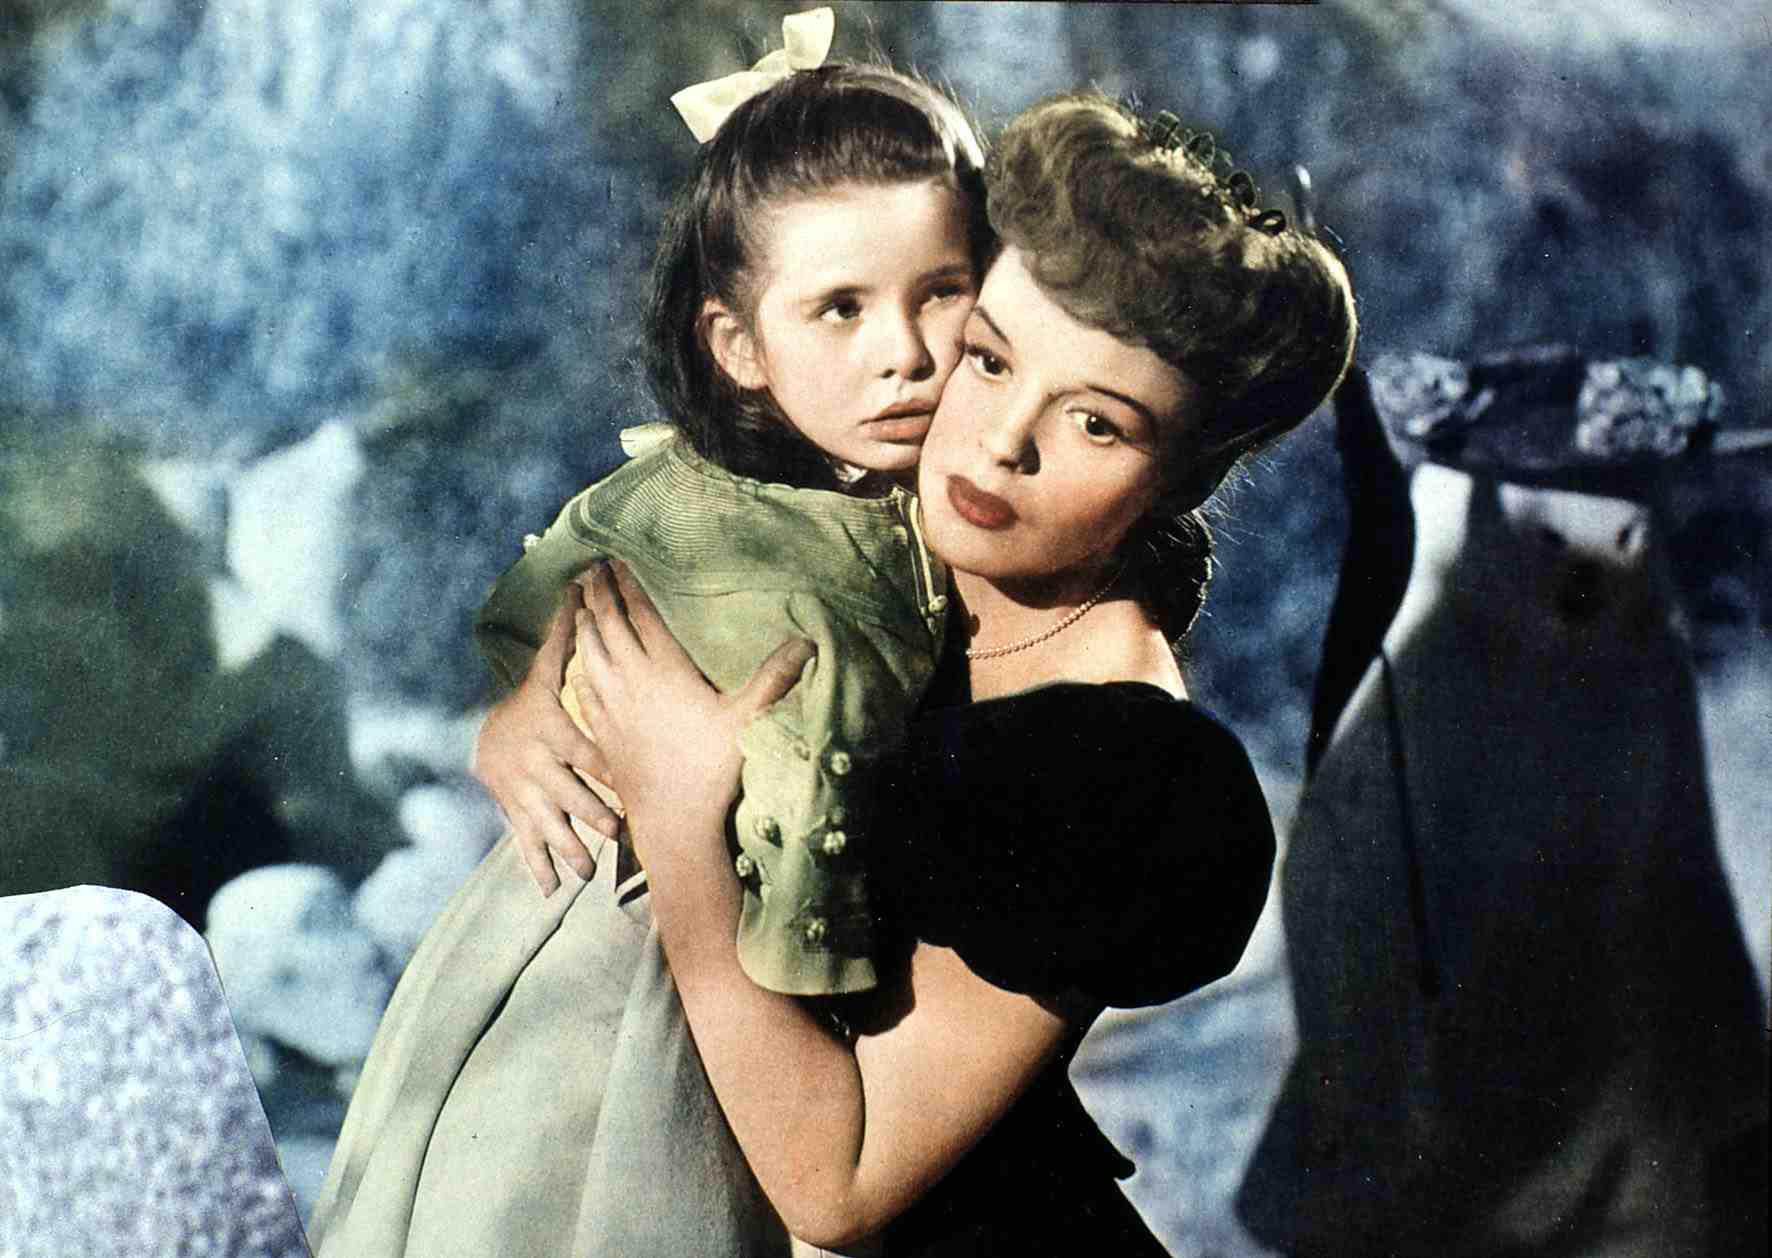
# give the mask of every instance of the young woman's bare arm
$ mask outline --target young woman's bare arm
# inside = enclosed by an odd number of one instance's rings
[[[760,1183],[793,1233],[816,1244],[834,1247],[876,1231],[917,1199],[973,1145],[1031,1082],[1062,1042],[1065,1023],[1030,999],[999,990],[979,979],[950,950],[920,946],[911,959],[907,1013],[887,1029],[859,1036],[853,1050],[812,1017],[800,1000],[759,989],[738,967],[733,940],[738,920],[735,901],[710,914],[706,898],[714,886],[673,871],[652,881],[656,918],[698,1049],[723,1109]],[[653,834],[653,840],[700,842],[695,836]]]
[[[737,731],[795,683],[807,658],[803,644],[778,650],[745,689],[727,697],[712,689],[676,645],[635,583],[616,582],[602,571],[592,574],[578,639],[587,679],[578,692],[607,760],[650,884],[654,914],[699,1052],[724,1111],[758,1179],[791,1230],[812,1243],[837,1246],[870,1234],[906,1208],[955,1163],[1027,1087],[1064,1041],[1067,1023],[1032,999],[1003,991],[977,978],[952,951],[920,945],[911,959],[901,1015],[888,1027],[863,1033],[851,1048],[796,999],[758,988],[741,970],[734,945],[741,895],[727,853],[724,825],[738,783]]]

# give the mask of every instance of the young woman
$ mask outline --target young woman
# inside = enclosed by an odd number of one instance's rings
[[[1189,702],[1170,646],[1196,610],[1207,572],[1195,510],[1241,456],[1304,419],[1334,388],[1351,356],[1356,321],[1346,272],[1319,243],[1255,207],[1248,179],[1216,173],[1206,144],[1087,96],[1044,102],[1011,123],[987,171],[991,223],[1004,243],[966,323],[963,355],[925,440],[919,478],[925,538],[952,569],[962,649],[905,744],[880,771],[876,814],[890,831],[867,844],[870,884],[909,953],[894,978],[838,1031],[812,1008],[748,981],[731,948],[744,891],[734,873],[726,826],[742,758],[735,732],[802,676],[806,644],[785,645],[745,688],[724,696],[701,678],[629,575],[598,568],[577,624],[581,700],[649,879],[653,914],[702,1062],[751,1168],[794,1235],[831,1247],[882,1237],[890,1255],[1161,1253],[1112,1181],[1129,1170],[1093,1128],[1067,1085],[1065,1065],[1102,1007],[1166,1001],[1226,973],[1236,962],[1264,898],[1274,846],[1262,796],[1236,739]]]

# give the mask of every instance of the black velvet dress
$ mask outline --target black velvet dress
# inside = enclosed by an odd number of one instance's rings
[[[1059,1000],[1065,1008],[1133,1007],[1167,1002],[1229,973],[1240,957],[1266,896],[1275,849],[1270,815],[1246,755],[1236,738],[1204,711],[1146,684],[1063,684],[971,705],[951,680],[942,706],[928,706],[882,774],[881,816],[894,817],[892,842],[872,845],[871,867],[879,904],[904,937],[954,949],[976,974],[1003,990]],[[1071,1087],[1066,1069],[1086,1026],[1080,1025],[1060,1056],[958,1166],[887,1230],[892,1258],[956,1258],[961,1255],[1161,1255],[1165,1253],[1115,1183],[1134,1169],[1095,1127]]]

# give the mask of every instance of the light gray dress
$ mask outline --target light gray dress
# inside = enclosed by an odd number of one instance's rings
[[[730,1135],[694,1047],[652,920],[644,876],[625,845],[604,841],[589,883],[563,868],[560,890],[543,898],[508,837],[480,865],[423,939],[392,998],[352,1102],[309,1228],[318,1258],[442,1258],[466,1256],[786,1255],[791,1244]]]

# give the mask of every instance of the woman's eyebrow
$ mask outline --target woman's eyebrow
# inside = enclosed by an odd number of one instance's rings
[[[1012,347],[1013,343],[1001,329],[992,317],[987,309],[981,304],[975,303],[972,312],[973,316],[980,318],[990,329],[995,336],[1006,346]]]
[[[1098,384],[1086,384],[1086,388],[1093,392],[1098,393],[1118,401],[1138,414],[1144,422],[1155,430],[1159,427],[1157,418],[1150,408],[1136,398]]]
[[[1088,390],[1116,400],[1134,411],[1148,424],[1154,428],[1158,427],[1157,418],[1148,406],[1136,398],[1100,384],[1085,382],[1082,387]],[[974,304],[972,314],[981,319],[1006,346],[1013,348],[1013,342],[1005,335],[983,304]]]

